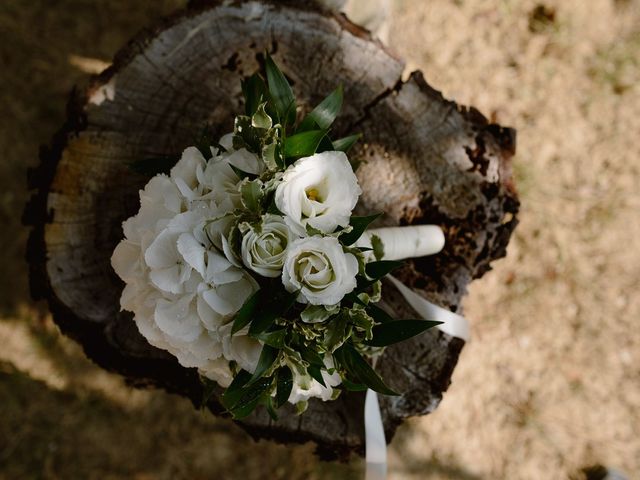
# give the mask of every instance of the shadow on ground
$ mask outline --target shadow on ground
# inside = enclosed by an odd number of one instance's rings
[[[312,479],[315,461],[309,464],[310,448],[298,447],[290,450],[265,443],[256,444],[229,422],[194,413],[190,405],[156,394],[143,407],[131,409],[119,406],[90,391],[58,391],[2,362],[0,366],[0,403],[2,407],[2,421],[0,425],[0,470],[6,478],[141,478],[213,478],[217,475],[241,479],[264,478]],[[327,464],[326,473],[314,478],[331,478],[336,469]],[[342,468],[341,478],[349,478],[349,472]]]
[[[5,0],[0,3],[0,103],[3,107],[3,114],[0,118],[0,147],[3,155],[0,161],[0,260],[3,270],[0,280],[0,314],[9,315],[14,313],[18,305],[29,302],[24,251],[28,231],[20,223],[21,214],[28,195],[26,186],[27,168],[37,166],[39,146],[49,143],[54,133],[64,123],[65,105],[70,91],[75,84],[83,84],[90,74],[98,70],[140,29],[153,23],[157,18],[185,4],[187,0],[165,0],[136,2],[97,0],[64,0],[53,3],[46,0]]]

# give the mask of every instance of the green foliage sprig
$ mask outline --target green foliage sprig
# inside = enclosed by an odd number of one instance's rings
[[[248,327],[248,335],[262,343],[263,347],[255,372],[239,370],[221,398],[222,404],[234,418],[239,419],[248,415],[259,405],[264,405],[273,418],[277,418],[276,410],[288,400],[295,377],[310,377],[325,386],[324,372],[331,374],[339,372],[344,390],[361,391],[369,388],[385,395],[398,395],[379,376],[365,358],[379,353],[385,347],[422,333],[441,322],[418,320],[397,320],[375,304],[380,298],[381,279],[403,263],[382,260],[383,246],[379,239],[372,238],[373,251],[376,261],[367,263],[365,254],[368,249],[353,247],[366,229],[380,214],[363,217],[352,216],[348,227],[337,229],[333,234],[340,242],[344,250],[355,255],[359,263],[356,289],[335,306],[301,305],[295,302],[298,292],[287,292],[280,282],[261,278],[260,289],[248,298],[233,320],[232,335]],[[348,151],[361,135],[353,135],[333,141],[330,137],[331,127],[342,107],[344,96],[343,87],[338,87],[300,121],[296,124],[297,106],[292,87],[268,53],[265,62],[266,80],[258,73],[241,82],[246,114],[235,118],[233,141],[234,148],[245,148],[259,156],[267,167],[264,173],[258,176],[234,169],[243,182],[241,187],[242,201],[247,211],[237,213],[236,232],[242,222],[255,222],[264,213],[278,213],[273,201],[274,184],[280,173],[299,158],[330,150]],[[232,232],[230,244],[238,251],[239,235]],[[331,356],[333,367],[328,368],[324,359]],[[301,412],[307,407],[303,404],[298,406]],[[317,233],[310,228],[309,235]]]

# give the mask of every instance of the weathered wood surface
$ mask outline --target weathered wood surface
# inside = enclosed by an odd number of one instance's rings
[[[146,180],[130,171],[127,164],[138,159],[173,154],[188,146],[205,123],[214,126],[218,135],[231,131],[233,116],[242,110],[240,80],[258,70],[265,50],[270,52],[291,80],[296,93],[307,105],[317,103],[339,83],[345,87],[345,109],[334,130],[336,136],[355,131],[364,133],[364,140],[353,154],[366,161],[357,172],[364,192],[358,207],[359,213],[385,211],[382,225],[432,223],[443,226],[447,242],[444,251],[435,256],[411,261],[397,276],[433,302],[457,312],[468,283],[488,270],[491,261],[502,256],[517,221],[518,200],[511,181],[510,160],[516,147],[513,130],[490,124],[479,112],[450,103],[426,84],[420,73],[414,73],[406,83],[401,82],[403,62],[349,21],[305,2],[238,2],[223,6],[199,0],[186,11],[139,35],[116,56],[112,67],[71,97],[67,123],[48,149],[43,149],[41,167],[31,174],[31,187],[37,190],[25,213],[25,221],[34,226],[28,250],[33,296],[47,299],[57,325],[83,345],[87,355],[106,369],[120,373],[133,385],[161,387],[199,402],[203,393],[196,371],[182,368],[172,356],[148,345],[136,329],[129,312],[119,312],[119,298],[123,285],[110,267],[110,254],[122,235],[121,222],[138,210],[138,192]],[[380,399],[389,440],[402,419],[434,410],[447,387],[464,342],[433,329],[413,340],[387,350],[377,365],[380,372],[403,396]],[[312,402],[303,417],[288,411],[275,425],[262,410],[240,423],[251,435],[289,442],[317,441],[320,453],[327,458],[363,449],[363,394],[347,394],[335,402]],[[400,315],[414,316],[392,286],[387,284],[383,301]],[[214,412],[220,412],[215,399],[209,405]]]

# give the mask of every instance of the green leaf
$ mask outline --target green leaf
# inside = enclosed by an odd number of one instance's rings
[[[261,341],[265,344],[277,349],[284,348],[287,331],[288,330],[285,328],[275,330],[261,333],[256,335],[254,338]]]
[[[277,421],[278,420],[278,416],[273,404],[273,398],[270,396],[266,396],[263,403],[265,404],[267,411],[269,415],[273,421]]]
[[[360,308],[354,308],[348,311],[350,322],[355,328],[358,333],[364,333],[364,339],[369,340],[373,337],[374,320],[364,309]]]
[[[258,129],[253,128],[251,117],[243,116],[240,115],[235,117],[234,124],[234,134],[232,138],[233,148],[237,150],[245,148],[249,151],[257,154],[261,152],[261,145],[262,139]]]
[[[249,382],[251,384],[265,375],[266,372],[271,368],[278,356],[279,350],[268,345],[264,345],[262,350],[255,370]]]
[[[268,91],[266,84],[259,74],[255,74],[247,79],[242,81],[241,84],[243,94],[245,101],[245,113],[249,118],[256,112],[261,102],[267,99]]]
[[[296,414],[299,415],[303,414],[307,409],[308,407],[308,401],[300,401],[295,404],[296,409]]]
[[[371,238],[371,242],[373,249],[374,256],[378,261],[381,260],[384,256],[384,245],[382,241],[378,235],[372,234],[370,240]]]
[[[345,378],[343,378],[341,382],[344,387],[348,390],[351,391],[363,391],[367,390],[367,386],[363,384],[353,382]]]
[[[365,307],[369,304],[368,303],[362,300],[355,292],[352,292],[344,296],[345,299],[350,301],[354,303],[355,304],[361,305]]]
[[[278,316],[278,312],[271,308],[265,307],[259,312],[257,314],[254,319],[251,323],[249,329],[249,335],[254,337],[270,328],[273,324]]]
[[[438,321],[416,320],[399,320],[378,324],[373,327],[373,338],[365,342],[368,346],[383,347],[406,340],[421,333],[442,323]]]
[[[351,334],[351,330],[348,324],[346,315],[342,314],[336,317],[335,319],[328,323],[324,333],[322,344],[328,351],[333,352],[342,345]]]
[[[341,234],[339,238],[343,245],[348,246],[354,244],[361,236],[369,225],[383,214],[380,213],[372,215],[368,216],[352,216],[350,219],[350,225],[353,227],[351,231]]]
[[[277,157],[278,153],[278,144],[276,140],[274,142],[263,146],[261,154],[262,154],[262,159],[270,171],[273,171],[277,169],[279,165],[279,162]]]
[[[322,327],[318,328],[318,325],[314,324],[306,323],[302,322],[298,322],[297,331],[307,342],[312,344],[315,343],[315,340],[322,336],[321,329],[322,331]]]
[[[368,276],[374,279],[378,279],[383,277],[392,271],[404,265],[404,262],[400,261],[383,260],[379,261],[371,262],[366,265],[365,270]]]
[[[369,279],[362,275],[357,275],[356,278],[357,284],[356,288],[353,293],[358,294],[364,292],[368,289],[373,286],[375,288],[377,281],[379,284],[380,280],[378,279]]]
[[[285,76],[267,52],[265,64],[269,91],[275,107],[280,116],[280,122],[285,126],[295,121],[295,108],[291,110],[291,106],[295,104],[295,97],[292,89]]]
[[[324,387],[326,387],[326,384],[323,377],[321,373],[321,368],[317,366],[313,365],[310,365],[307,369],[307,371],[312,378],[314,379]]]
[[[287,365],[278,369],[277,374],[276,406],[278,408],[286,403],[289,397],[292,390],[293,384],[293,378],[291,370]]]
[[[261,293],[260,289],[248,298],[235,316],[231,331],[232,335],[236,333],[246,326],[252,319],[258,305],[260,299]]]
[[[221,397],[221,402],[223,406],[229,410],[240,400],[244,387],[250,379],[252,374],[244,370],[240,370],[236,375]]]
[[[285,127],[288,125],[292,125],[295,123],[296,115],[296,110],[297,106],[295,102],[295,101],[290,104],[285,113],[284,117],[286,120],[286,124],[283,126]],[[286,128],[284,128],[285,132],[286,134]]]
[[[252,119],[252,125],[254,128],[258,128],[267,130],[271,128],[273,124],[270,116],[266,113],[265,109],[266,103],[261,103],[258,107],[257,111],[253,114]]]
[[[240,169],[232,164],[228,163],[229,167],[234,171],[240,180],[247,178],[251,180],[255,179],[259,176],[258,175],[247,172]]]
[[[334,149],[331,141],[328,135],[321,140],[316,150],[316,153],[320,153],[328,151],[333,151]]]
[[[286,138],[284,142],[284,158],[294,158],[311,156],[315,153],[322,139],[326,136],[327,132],[326,130],[313,130],[295,134]]]
[[[284,154],[283,144],[281,142],[277,142],[276,145],[274,155],[276,163],[279,168],[283,169],[287,166]]]
[[[275,197],[274,195],[267,209],[267,213],[272,213],[270,214],[278,215],[284,217],[284,215],[278,208],[275,202]]]
[[[310,304],[301,312],[300,317],[303,322],[312,324],[322,322],[326,320],[330,317],[337,312],[338,308],[333,308],[328,310],[326,306],[320,305],[312,305]]]
[[[378,323],[382,323],[393,322],[395,321],[392,316],[385,311],[379,307],[373,304],[369,304],[366,309],[373,319]],[[374,339],[375,337],[375,326],[374,328]]]
[[[354,144],[361,138],[362,134],[356,134],[333,141],[333,149],[337,151],[341,151],[347,153]]]
[[[254,337],[259,334],[269,329],[277,317],[285,314],[294,304],[299,292],[290,293],[285,291],[285,292],[277,294],[268,299],[262,307],[259,312],[257,312],[254,319],[251,323],[249,330],[249,335]]]
[[[307,115],[298,128],[298,131],[307,131],[315,128],[328,129],[337,117],[341,109],[343,101],[343,89],[341,85],[331,93],[317,106]]]
[[[178,161],[180,157],[176,155],[177,156],[161,156],[153,158],[149,158],[141,160],[133,161],[129,164],[129,168],[136,173],[149,177],[152,177],[159,174],[168,174],[173,167]]]
[[[325,368],[323,359],[320,354],[313,349],[306,346],[301,343],[296,349],[300,353],[303,360],[307,362],[311,365],[314,365],[321,368]]]
[[[235,419],[240,419],[249,415],[255,408],[264,396],[265,394],[268,395],[268,392],[273,382],[273,377],[264,377],[243,389],[239,401],[229,410]]]
[[[262,192],[261,183],[258,179],[253,181],[246,181],[242,183],[240,187],[241,199],[243,204],[246,208],[252,212],[260,212],[260,201],[262,196]]]
[[[373,369],[354,347],[349,342],[340,347],[343,355],[343,366],[362,383],[366,385],[371,389],[379,393],[390,395],[399,395],[398,393],[389,388]]]

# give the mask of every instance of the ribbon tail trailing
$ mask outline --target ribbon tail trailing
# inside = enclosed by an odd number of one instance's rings
[[[365,430],[366,452],[366,480],[385,480],[387,472],[387,452],[386,441],[378,399],[376,392],[369,389],[366,394],[365,405]],[[392,276],[387,276],[399,291],[410,306],[425,320],[434,320],[444,322],[436,327],[443,332],[466,341],[470,339],[469,326],[467,320],[461,316],[431,303],[409,288]]]
[[[386,480],[387,466],[386,440],[377,396],[376,392],[369,389],[366,394],[365,405],[365,430],[366,452],[366,480]]]

